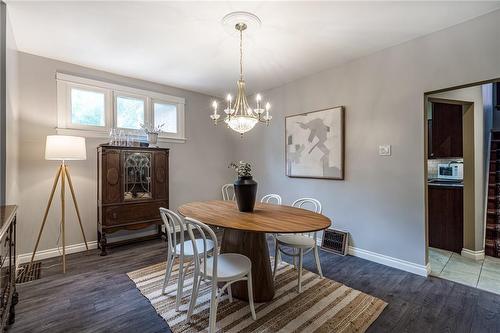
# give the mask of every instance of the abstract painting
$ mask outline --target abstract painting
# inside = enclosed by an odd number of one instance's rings
[[[285,118],[286,170],[286,175],[290,177],[315,178],[335,179],[344,180],[344,107],[340,106],[327,109],[296,115],[288,116]]]

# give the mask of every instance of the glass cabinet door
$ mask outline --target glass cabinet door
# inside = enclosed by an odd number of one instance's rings
[[[152,154],[148,152],[144,152],[124,151],[124,201],[150,199],[152,198],[151,185],[151,168]]]

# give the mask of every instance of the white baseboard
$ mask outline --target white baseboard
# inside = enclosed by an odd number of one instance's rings
[[[422,265],[396,258],[373,252],[355,247],[349,246],[349,254],[360,258],[368,260],[388,266],[402,270],[419,275],[427,277],[430,272],[430,264]]]
[[[485,254],[484,250],[476,251],[475,251],[468,249],[463,248],[461,252],[461,256],[471,259],[479,261],[479,260],[483,260],[485,256]]]
[[[62,248],[53,248],[51,249],[37,251],[34,260],[41,260],[59,256],[61,255]],[[86,250],[85,243],[79,243],[81,244],[66,245],[66,254],[70,254],[84,251]],[[32,252],[18,255],[18,261],[17,259],[18,264],[28,263],[31,260]],[[91,241],[87,243],[89,248],[90,249],[97,249],[97,241]]]

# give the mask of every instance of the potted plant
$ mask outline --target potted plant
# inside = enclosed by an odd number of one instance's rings
[[[251,165],[243,161],[239,161],[238,163],[233,162],[229,164],[229,167],[234,169],[237,172],[238,178],[234,183],[234,189],[237,203],[238,207],[241,212],[253,212],[256,198],[257,188],[257,182],[254,181],[251,172]]]
[[[140,124],[141,127],[144,131],[146,133],[149,146],[154,147],[158,146],[157,145],[158,136],[161,131],[161,129],[165,126],[165,122],[161,124],[156,126],[154,126],[150,124]]]

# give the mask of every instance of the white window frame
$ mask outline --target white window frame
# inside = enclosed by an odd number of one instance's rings
[[[143,99],[145,102],[145,123],[153,123],[154,112],[153,105],[154,102],[176,105],[177,113],[177,133],[163,132],[159,133],[159,142],[178,142],[182,143],[186,141],[185,134],[185,100],[184,98],[146,90],[134,88],[113,83],[86,78],[58,72],[56,73],[57,93],[58,125],[56,129],[58,134],[75,135],[88,137],[107,138],[111,128],[117,128],[116,105],[116,97],[121,96]],[[71,88],[100,92],[105,93],[105,127],[77,124],[72,124],[71,119]],[[139,132],[138,130],[130,129],[124,129],[130,133]]]

